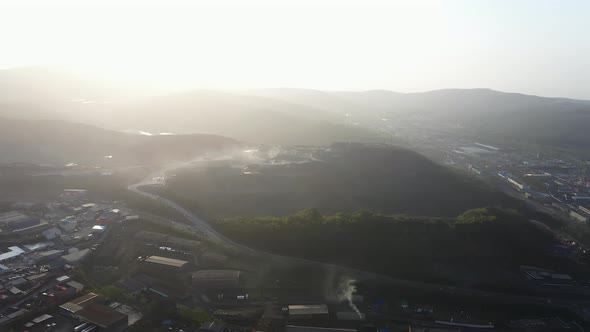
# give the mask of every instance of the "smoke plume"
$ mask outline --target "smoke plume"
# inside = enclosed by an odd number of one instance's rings
[[[352,297],[356,291],[356,287],[355,284],[356,280],[350,278],[346,278],[342,280],[339,286],[339,293],[338,297],[340,301],[347,301],[356,314],[358,315],[359,319],[362,319],[362,315],[361,313],[353,302]]]

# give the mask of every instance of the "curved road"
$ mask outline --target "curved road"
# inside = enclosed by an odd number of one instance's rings
[[[448,296],[457,295],[478,296],[484,298],[523,304],[548,305],[566,307],[581,305],[590,305],[590,301],[585,301],[566,299],[549,299],[545,297],[540,297],[503,293],[491,292],[473,289],[449,286],[395,278],[375,273],[342,266],[299,258],[274,254],[242,245],[228,238],[214,229],[211,225],[201,218],[195,215],[178,204],[168,199],[155,194],[144,191],[141,187],[157,184],[153,177],[129,186],[128,190],[140,195],[157,201],[181,213],[193,225],[189,227],[202,233],[211,239],[229,245],[246,253],[266,258],[275,263],[311,266],[342,273],[356,279],[368,279],[386,283],[400,287],[419,289],[423,291],[432,291]]]

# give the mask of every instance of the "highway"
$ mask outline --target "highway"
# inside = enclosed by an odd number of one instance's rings
[[[572,308],[582,305],[590,307],[590,301],[584,301],[569,299],[551,299],[542,297],[484,291],[475,289],[466,288],[401,279],[348,267],[305,259],[275,254],[248,247],[232,240],[217,231],[207,222],[173,201],[155,194],[141,190],[146,186],[157,184],[153,177],[129,186],[129,190],[139,195],[158,201],[162,204],[181,213],[191,224],[188,228],[201,233],[215,241],[235,248],[245,253],[266,259],[278,265],[295,265],[319,268],[342,274],[357,280],[368,280],[408,289],[416,289],[422,292],[430,292],[437,293],[443,296],[474,296],[486,299],[508,303],[537,305]]]

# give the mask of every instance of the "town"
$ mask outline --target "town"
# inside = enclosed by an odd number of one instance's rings
[[[167,331],[237,332],[242,331],[333,332],[374,331],[494,331],[584,331],[582,324],[590,316],[585,306],[589,283],[562,272],[522,265],[515,282],[535,296],[506,294],[395,279],[355,270],[250,251],[230,242],[217,239],[182,218],[167,218],[128,208],[124,202],[112,201],[90,202],[86,190],[65,188],[56,200],[46,204],[18,202],[12,204],[11,211],[0,214],[1,241],[4,249],[1,255],[0,326],[22,331],[110,331],[143,330],[143,326],[158,326]],[[586,260],[585,249],[564,237],[559,245],[551,249],[558,255]],[[533,192],[510,172],[494,170],[499,178],[524,194]],[[470,172],[483,172],[483,159],[469,154]],[[575,189],[562,201],[576,201]],[[541,164],[553,165],[553,161]]]
[[[586,224],[590,219],[590,162],[572,152],[566,152],[545,147],[524,147],[512,142],[493,145],[477,142],[483,138],[464,133],[458,134],[456,128],[439,124],[435,127],[429,121],[402,118],[395,121],[384,118],[371,125],[389,136],[398,144],[406,144],[445,165],[463,170],[486,181],[496,187],[515,197],[527,200],[531,205],[560,219],[575,223]]]

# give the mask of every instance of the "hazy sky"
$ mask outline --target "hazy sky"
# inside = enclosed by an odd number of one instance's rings
[[[495,0],[485,1],[306,1],[111,1],[51,1],[52,5],[42,5],[43,1],[0,1],[0,68],[42,64],[63,65],[131,76],[144,80],[153,79],[177,88],[199,87],[222,88],[263,87],[301,87],[333,90],[352,89],[388,89],[406,92],[448,88],[490,87],[494,89],[550,96],[562,96],[590,99],[590,1]]]

